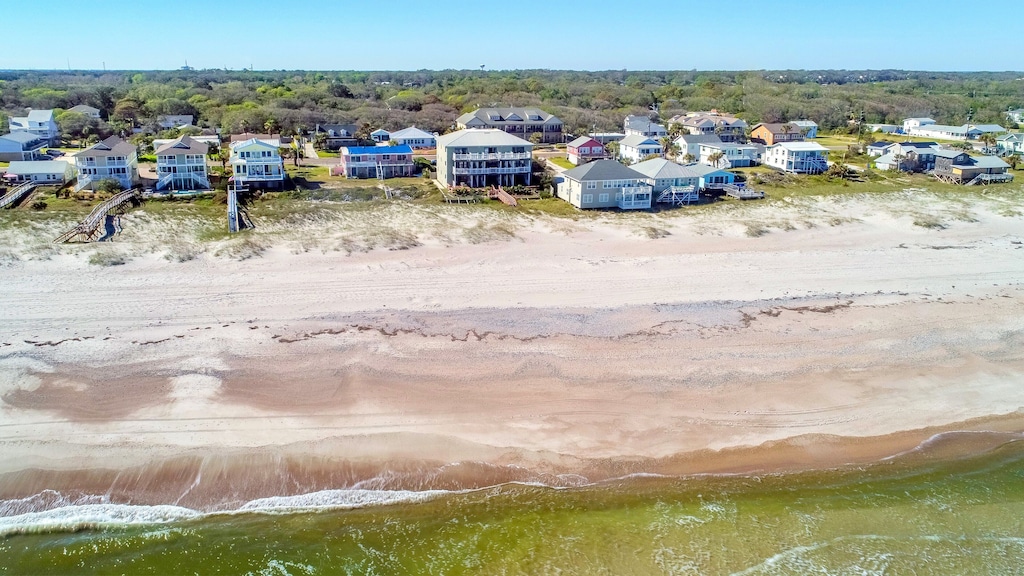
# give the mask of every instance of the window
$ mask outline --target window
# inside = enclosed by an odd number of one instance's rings
[[[592,190],[597,188],[597,183],[595,182],[587,182],[585,187],[589,190]]]
[[[599,195],[599,201],[602,202],[608,202],[609,200],[609,194],[607,193],[603,193]]]
[[[582,203],[584,204],[588,204],[593,202],[593,194],[584,194]]]

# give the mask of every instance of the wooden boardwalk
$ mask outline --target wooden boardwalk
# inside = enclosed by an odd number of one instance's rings
[[[501,187],[500,186],[496,188],[492,188],[489,194],[489,198],[496,199],[509,206],[514,207],[518,207],[518,200]]]
[[[124,213],[131,206],[137,205],[141,200],[141,192],[138,188],[121,192],[98,205],[94,209],[83,221],[54,240],[54,243],[65,243],[79,237],[85,238],[86,242],[93,241],[99,232],[104,229],[104,225],[107,216],[113,213]]]
[[[0,199],[0,209],[8,208],[12,206],[32,191],[36,187],[35,183],[30,181],[21,184],[13,189]]]

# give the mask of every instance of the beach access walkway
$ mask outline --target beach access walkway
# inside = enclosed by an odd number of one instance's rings
[[[81,222],[54,240],[54,243],[65,243],[77,238],[84,238],[86,243],[95,240],[105,228],[106,216],[113,214],[122,214],[130,208],[141,203],[142,194],[140,189],[131,189],[117,194],[96,206],[88,216]]]

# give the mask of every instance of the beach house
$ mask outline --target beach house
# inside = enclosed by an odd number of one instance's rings
[[[758,157],[758,147],[750,144],[741,144],[733,142],[727,142],[700,144],[697,159],[699,163],[720,168],[752,167],[756,162]]]
[[[360,143],[356,135],[358,128],[355,124],[318,124],[314,132],[314,138],[322,134],[324,138],[324,148],[331,150],[337,150],[343,146],[356,146]]]
[[[286,175],[283,166],[283,161],[277,146],[257,138],[252,138],[242,142],[233,143],[231,147],[230,164],[233,172],[232,181],[236,186],[254,188],[282,188]]]
[[[993,156],[983,156],[973,157],[960,150],[936,150],[933,174],[939,180],[950,183],[967,185],[980,184],[1003,183],[1013,181],[1013,175],[1008,173],[1009,165],[1001,159]]]
[[[758,123],[753,128],[751,132],[751,140],[765,145],[770,146],[783,142],[800,142],[804,140],[804,136],[799,128],[790,123]]]
[[[595,160],[606,158],[607,154],[604,146],[594,138],[587,136],[582,136],[570,142],[567,146],[567,158],[570,163],[574,165],[580,165]]]
[[[529,141],[535,133],[541,143],[563,143],[563,122],[553,115],[536,108],[481,108],[459,116],[456,120],[456,126],[460,129],[497,129]]]
[[[624,121],[624,132],[626,136],[633,135],[637,135],[657,139],[667,136],[668,132],[665,126],[653,120],[649,116],[627,115]]]
[[[722,142],[731,142],[744,141],[746,137],[746,131],[748,124],[743,120],[728,114],[721,113],[716,110],[695,112],[674,116],[669,123],[678,125],[687,133],[693,135],[717,135]]]
[[[530,185],[531,181],[533,145],[528,141],[499,129],[476,128],[462,130],[437,137],[436,176],[438,182],[446,186],[466,186],[474,188],[497,186]]]
[[[686,158],[688,162],[697,162],[700,156],[700,146],[704,144],[721,144],[723,140],[717,135],[712,133],[710,134],[682,134],[673,142],[679,147],[679,158]]]
[[[805,174],[817,174],[827,171],[827,159],[828,149],[815,142],[784,142],[766,147],[762,163],[786,172]]]
[[[14,161],[10,163],[4,176],[6,180],[17,183],[30,181],[39,184],[62,185],[74,178],[74,172],[70,162],[58,160],[42,160],[40,161]]]
[[[156,150],[157,162],[157,190],[207,190],[211,188],[208,176],[206,158],[209,148],[208,144],[194,139],[186,135],[165,144]]]
[[[343,175],[352,179],[373,178],[383,179],[412,176],[415,170],[415,166],[412,159],[413,153],[412,149],[407,145],[399,145],[356,147],[343,147],[339,149],[339,164],[336,171],[332,169],[332,173]]]
[[[133,145],[116,136],[112,136],[76,154],[74,158],[78,181],[75,191],[87,188],[96,190],[100,182],[111,179],[115,180],[125,189],[131,188],[138,180],[138,169],[137,148]]]
[[[652,202],[652,187],[648,184],[644,175],[623,165],[616,160],[602,159],[587,163],[562,173],[563,180],[557,184],[557,196],[580,209],[603,208],[617,208],[625,210],[650,209]]]
[[[90,118],[99,119],[101,118],[101,112],[99,109],[83,104],[79,104],[68,109],[69,112],[74,112],[85,115]]]
[[[14,132],[0,136],[0,161],[33,160],[44,159],[43,151],[48,145],[48,139],[29,132],[23,132]]]
[[[1008,133],[997,137],[996,145],[998,153],[1003,155],[1018,154],[1024,154],[1024,133]]]
[[[425,131],[414,126],[413,126],[390,133],[390,141],[402,145],[408,145],[412,150],[423,149],[431,149],[436,147],[436,135]]]
[[[9,117],[9,132],[13,134],[20,132],[29,133],[44,139],[50,146],[57,146],[60,142],[60,135],[58,126],[54,118],[53,110],[30,110],[26,116],[22,117]]]
[[[627,136],[618,142],[619,150],[619,158],[626,159],[633,163],[639,162],[652,155],[661,155],[663,152],[663,147],[657,140],[641,135],[634,134]]]
[[[816,138],[818,133],[818,127],[817,123],[811,120],[801,119],[803,120],[792,120],[787,123],[794,126],[803,134],[805,138],[810,139]]]

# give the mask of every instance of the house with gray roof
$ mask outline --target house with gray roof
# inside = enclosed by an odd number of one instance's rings
[[[85,116],[96,119],[100,119],[101,115],[100,116],[101,111],[98,109],[84,104],[80,104],[72,107],[67,110],[70,112],[74,112],[85,115]]]
[[[1014,176],[1008,173],[1009,165],[1001,159],[993,156],[983,156],[973,157],[962,151],[946,150],[937,152],[933,175],[939,180],[951,183],[966,185],[998,183],[1012,182]]]
[[[651,155],[659,155],[663,154],[663,148],[659,141],[652,138],[636,134],[632,134],[627,136],[618,142],[619,148],[619,157],[623,159],[627,159],[633,163],[639,162]]]
[[[49,145],[54,146],[58,145],[60,141],[59,129],[55,121],[53,110],[30,110],[26,116],[22,117],[9,117],[9,130],[11,133],[22,132],[26,132],[37,136],[46,140]]]
[[[805,138],[810,138],[812,139],[817,137],[818,129],[818,125],[812,120],[803,119],[801,120],[790,120],[788,123],[794,126],[804,134]]]
[[[691,164],[683,165],[661,158],[655,158],[630,166],[634,170],[645,175],[647,181],[652,187],[656,198],[661,194],[672,189],[691,188],[695,191],[710,191],[719,190],[726,184],[732,184],[735,180],[735,175],[725,170],[701,164]]]
[[[624,121],[624,132],[626,136],[633,135],[637,135],[657,139],[667,136],[668,132],[664,125],[655,121],[648,116],[628,115]]]
[[[536,108],[481,108],[459,116],[456,120],[456,124],[459,129],[498,129],[518,137],[529,140],[533,134],[539,134],[541,143],[563,143],[563,122],[553,115]]]
[[[1008,133],[997,137],[996,145],[998,153],[1003,155],[1018,154],[1024,154],[1024,133]]]
[[[117,181],[126,189],[131,188],[138,180],[137,155],[137,148],[133,145],[116,136],[112,136],[80,152],[74,156],[75,164],[78,180],[76,191],[87,187],[95,191],[102,180],[112,179]]]
[[[709,135],[713,134],[719,137],[721,141],[726,142],[744,141],[746,137],[746,130],[748,125],[744,120],[713,110],[712,111],[694,112],[675,116],[670,120],[670,124],[677,124],[686,132],[692,135]]]
[[[475,128],[462,130],[437,137],[436,162],[436,177],[438,182],[446,187],[467,186],[473,188],[481,188],[499,186],[530,185],[531,181],[533,143],[500,129]]]
[[[390,141],[402,145],[406,145],[413,149],[428,149],[436,147],[436,135],[425,131],[414,126],[413,126],[390,133]]]
[[[12,161],[6,170],[5,179],[16,183],[32,181],[41,184],[61,186],[71,180],[74,176],[74,172],[70,163],[66,161],[56,160],[42,160],[38,161]]]
[[[184,127],[194,125],[194,115],[162,115],[157,118],[157,123],[161,129],[166,129]]]
[[[157,190],[207,190],[211,188],[207,173],[206,156],[209,150],[208,144],[186,135],[165,144],[156,150],[157,162]]]
[[[718,144],[722,143],[721,137],[713,133],[707,134],[681,134],[674,142],[679,148],[679,158],[690,156],[692,162],[696,162],[700,156],[700,146],[703,144]]]
[[[14,161],[19,160],[26,161],[43,159],[43,149],[47,147],[49,142],[46,138],[27,131],[13,132],[0,136],[0,161]]]
[[[323,134],[325,138],[324,148],[331,150],[337,150],[343,146],[354,146],[359,144],[360,142],[356,135],[358,128],[355,124],[318,124],[314,131],[314,139],[318,135]]]
[[[1008,121],[1013,123],[1020,124],[1024,124],[1024,108],[1019,108],[1006,111],[1006,117]]]
[[[604,208],[617,208],[625,210],[648,209],[652,206],[652,189],[644,175],[614,160],[604,159],[590,162],[562,173],[563,180],[558,184],[556,193],[558,197],[581,209]]]

